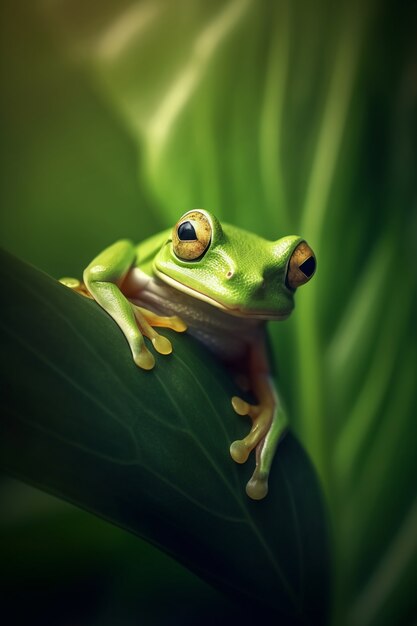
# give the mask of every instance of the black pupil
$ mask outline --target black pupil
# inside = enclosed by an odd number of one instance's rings
[[[178,236],[181,241],[193,241],[197,240],[197,236],[194,228],[190,221],[186,221],[179,226],[178,231]]]
[[[307,278],[311,277],[315,270],[316,265],[314,257],[310,257],[300,265],[299,268]]]

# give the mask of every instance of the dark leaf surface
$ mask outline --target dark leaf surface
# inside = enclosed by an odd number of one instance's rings
[[[3,354],[2,379],[4,406],[0,429],[0,454],[2,467],[22,479],[70,501],[142,537],[166,551],[195,572],[251,609],[275,615],[288,623],[323,623],[328,599],[328,551],[325,518],[317,480],[309,460],[291,433],[282,441],[272,472],[269,497],[261,502],[251,502],[243,491],[254,461],[239,467],[229,458],[229,443],[246,432],[247,423],[233,413],[229,399],[236,390],[220,365],[189,337],[167,332],[174,345],[173,356],[159,359],[153,372],[144,372],[135,367],[124,339],[114,322],[93,302],[84,299],[33,268],[2,253],[1,270],[3,285],[7,285],[1,309]]]

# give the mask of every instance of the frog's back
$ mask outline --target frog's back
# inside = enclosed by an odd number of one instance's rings
[[[136,266],[150,276],[153,274],[152,268],[154,259],[156,255],[165,243],[170,237],[171,233],[171,229],[168,229],[152,236],[141,242],[136,247]]]

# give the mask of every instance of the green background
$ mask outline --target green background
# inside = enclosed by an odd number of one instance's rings
[[[414,4],[401,7],[392,2],[258,2],[248,0],[214,1],[81,2],[45,0],[31,3],[2,2],[1,10],[2,118],[1,167],[1,242],[8,250],[54,276],[79,275],[94,254],[120,236],[140,240],[172,224],[186,210],[199,205],[215,212],[219,217],[270,238],[297,232],[306,238],[318,256],[318,272],[312,283],[297,294],[297,307],[291,321],[270,328],[283,393],[294,431],[308,450],[321,476],[330,511],[335,567],[334,624],[410,624],[415,607],[413,591],[417,571],[416,426],[416,282],[415,255],[417,247],[416,180],[416,120],[417,70]],[[6,478],[1,483],[1,549],[6,565],[2,573],[9,597],[21,601],[23,585],[40,586],[30,599],[35,607],[48,587],[48,602],[88,601],[83,623],[104,623],[115,610],[121,623],[130,624],[139,605],[148,622],[168,619],[157,600],[168,596],[181,624],[202,607],[219,606],[224,614],[232,610],[211,588],[150,546],[62,502]]]

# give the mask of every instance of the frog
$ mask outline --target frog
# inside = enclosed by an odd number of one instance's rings
[[[155,329],[167,328],[179,333],[187,331],[219,359],[239,382],[242,392],[231,398],[232,409],[240,416],[248,416],[251,421],[250,430],[244,438],[230,442],[230,456],[238,464],[245,463],[254,450],[255,466],[245,491],[251,500],[262,500],[268,493],[271,468],[278,445],[288,430],[289,422],[271,370],[268,353],[266,325],[268,321],[284,321],[294,309],[294,295],[297,289],[309,281],[315,273],[317,264],[314,252],[301,236],[292,235],[270,240],[233,225],[221,222],[214,214],[204,209],[191,209],[183,214],[172,228],[150,237],[137,245],[128,239],[119,240],[97,255],[83,272],[83,281],[64,277],[61,282],[80,294],[93,299],[113,318],[127,340],[134,362],[141,370],[151,371],[156,363],[154,354],[165,356],[172,354],[172,341]]]

